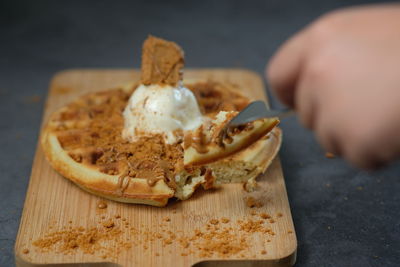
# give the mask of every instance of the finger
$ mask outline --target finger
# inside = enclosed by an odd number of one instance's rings
[[[360,148],[356,147],[353,151],[349,151],[347,150],[344,154],[344,158],[350,162],[353,166],[363,169],[370,170],[374,170],[380,167],[384,166],[385,162],[378,158],[374,153],[374,152],[367,148]]]
[[[325,150],[326,151],[332,153],[337,156],[342,156],[342,143],[340,137],[338,133],[338,128],[333,126],[330,118],[326,118],[326,113],[324,111],[319,112],[320,116],[316,117],[315,128],[316,137],[318,141]]]
[[[315,123],[318,118],[316,117],[320,114],[319,107],[318,95],[319,91],[318,88],[320,85],[315,81],[314,81],[312,76],[308,74],[307,67],[305,66],[302,74],[298,77],[298,81],[293,95],[294,101],[294,106],[298,114],[300,121],[305,127],[315,131]]]
[[[302,31],[294,36],[283,44],[278,50],[269,62],[266,71],[266,75],[270,86],[277,96],[283,103],[289,106],[294,106],[294,93],[305,55],[307,43],[307,31]]]

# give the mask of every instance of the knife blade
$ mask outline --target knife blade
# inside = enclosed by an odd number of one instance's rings
[[[258,119],[267,118],[278,117],[276,118],[282,119],[295,113],[293,110],[289,108],[280,110],[269,110],[266,105],[264,101],[254,101],[247,106],[237,115],[228,123],[228,127],[232,127],[244,124]]]

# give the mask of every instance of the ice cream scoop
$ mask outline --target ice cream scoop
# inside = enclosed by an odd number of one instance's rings
[[[131,96],[123,113],[125,124],[122,134],[124,138],[132,142],[136,140],[141,136],[152,136],[155,134],[162,134],[166,143],[171,144],[177,143],[182,138],[182,134],[178,134],[181,131],[193,130],[202,124],[202,115],[194,95],[190,90],[182,86],[175,87],[168,85],[156,85],[140,85]]]

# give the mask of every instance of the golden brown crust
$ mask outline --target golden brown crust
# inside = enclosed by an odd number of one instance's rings
[[[158,38],[150,35],[145,41],[143,45],[142,54],[141,81],[144,85],[155,84],[165,84],[173,86],[176,86],[182,78],[182,70],[184,63],[184,55],[183,51],[176,43]]]

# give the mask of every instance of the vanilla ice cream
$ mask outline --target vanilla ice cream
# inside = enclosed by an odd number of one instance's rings
[[[202,116],[195,97],[191,91],[187,88],[178,86],[177,88],[167,85],[162,86],[155,84],[153,85],[140,85],[131,96],[125,109],[123,115],[125,122],[124,128],[122,134],[124,138],[132,142],[141,136],[150,136],[156,134],[161,134],[164,138],[165,142],[169,144],[173,144],[179,141],[178,136],[176,136],[176,130],[192,130],[198,127],[202,124]]]

